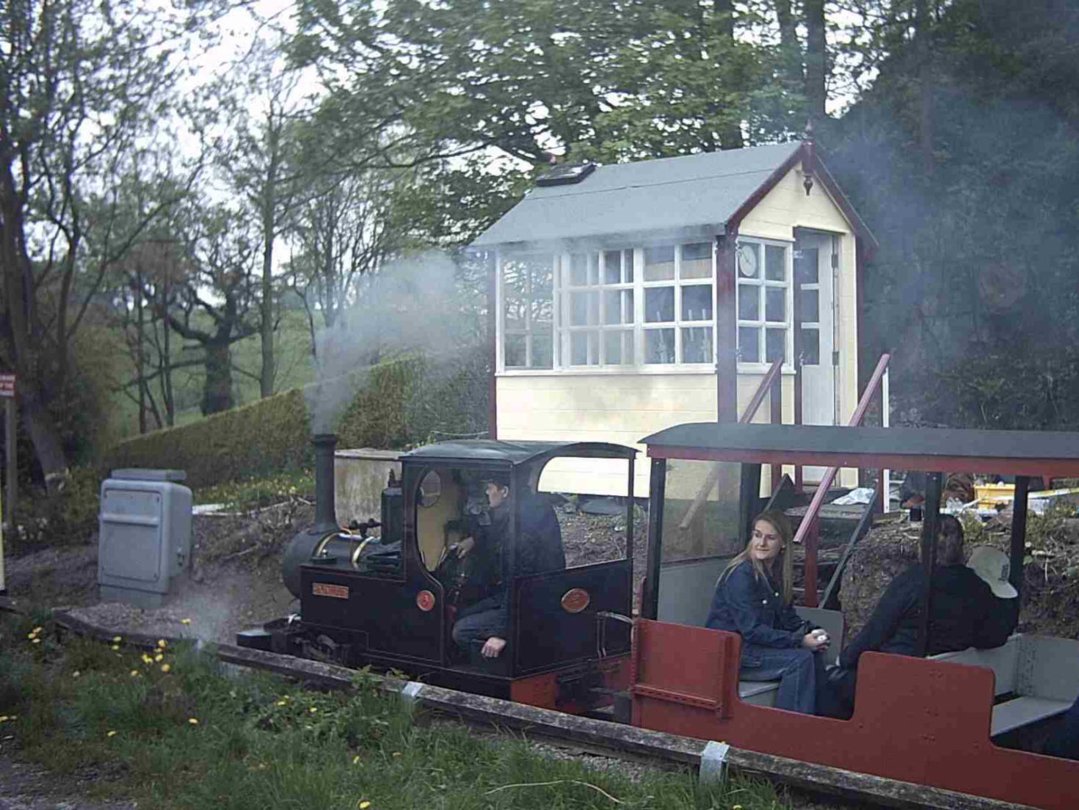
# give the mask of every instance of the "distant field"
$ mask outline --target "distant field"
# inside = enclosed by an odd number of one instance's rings
[[[310,352],[311,341],[305,313],[291,310],[284,312],[275,337],[275,358],[276,362],[275,393],[307,384],[315,379]],[[233,375],[233,391],[237,406],[259,400],[259,375],[261,363],[261,350],[260,339],[257,333],[232,345]],[[174,370],[173,381],[176,403],[176,424],[186,424],[201,419],[200,403],[205,375],[202,367],[197,365]],[[113,423],[110,434],[120,439],[138,434],[137,405],[124,395],[116,393],[112,413]],[[174,359],[177,363],[203,356],[201,347],[193,341],[182,341],[174,335],[175,343],[184,347],[174,351]]]

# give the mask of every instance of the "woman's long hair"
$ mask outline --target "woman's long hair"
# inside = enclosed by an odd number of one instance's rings
[[[752,530],[759,520],[770,524],[780,536],[781,544],[779,555],[773,560],[772,571],[778,564],[781,575],[781,591],[784,605],[789,604],[793,601],[793,555],[791,551],[793,532],[789,519],[781,510],[765,510],[756,516],[751,523],[750,535],[744,549],[731,560],[720,576],[720,583],[740,564],[747,561],[751,564],[758,579],[767,578],[767,574],[761,562],[750,555],[752,540]]]

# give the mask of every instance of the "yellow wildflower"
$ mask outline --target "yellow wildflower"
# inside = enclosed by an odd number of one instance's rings
[[[401,752],[393,752],[392,755],[392,757],[399,757],[402,755]]]
[[[154,661],[158,662],[162,661],[164,656],[162,654],[158,653],[153,658]]]
[[[112,730],[111,730],[107,732],[106,736],[110,738],[116,735],[118,731]]]
[[[163,673],[167,673],[169,672],[171,668],[170,664],[166,663],[162,664],[161,668],[160,668]]]
[[[355,755],[352,760],[353,765],[354,764],[359,764],[361,759],[359,755]]]
[[[33,628],[32,632],[35,634],[39,634],[45,629],[41,626],[36,626],[38,627]]]
[[[113,651],[119,651],[120,647],[118,644],[114,644],[110,646]]]
[[[310,713],[316,713],[317,711],[317,707],[313,706],[312,705],[309,709]]]
[[[194,726],[199,724],[199,720],[195,717],[191,717],[187,719],[189,724]]]
[[[112,638],[112,642],[115,644],[119,644],[122,640],[121,636],[117,635]]]
[[[39,644],[41,641],[41,639],[36,637],[31,640],[31,643],[35,644]]]
[[[193,621],[189,618],[184,618],[182,619],[181,620],[181,624],[186,625],[190,625]]]
[[[281,700],[276,701],[275,705],[281,707],[287,705],[287,701],[283,699]]]
[[[80,671],[75,671],[71,674],[73,678],[77,678],[81,675]]]
[[[5,715],[0,715],[0,724],[9,720],[9,716]]]
[[[130,674],[131,677],[138,677],[139,675],[139,671],[137,670],[131,670],[129,674]]]
[[[359,810],[366,810],[371,806],[371,802],[367,800],[360,800],[357,806]]]
[[[141,657],[141,660],[146,664],[150,664],[154,663],[154,659],[149,655],[144,653]]]
[[[162,649],[166,648],[167,644],[166,640],[160,638],[157,642],[157,647]]]
[[[27,636],[28,639],[33,640],[35,639],[37,635],[36,631],[29,633]]]

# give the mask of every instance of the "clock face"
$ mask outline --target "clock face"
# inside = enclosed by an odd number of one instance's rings
[[[759,248],[755,245],[747,245],[743,244],[738,246],[738,267],[740,275],[747,278],[756,278],[759,271]]]

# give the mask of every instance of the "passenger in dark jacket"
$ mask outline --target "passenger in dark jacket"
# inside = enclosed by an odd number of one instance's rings
[[[931,596],[926,654],[930,655],[972,647],[987,648],[1001,646],[1016,625],[1018,600],[997,599],[988,583],[964,563],[962,526],[954,516],[944,515],[941,519],[937,540],[937,565],[930,580]],[[852,711],[858,661],[864,652],[873,651],[912,656],[919,654],[917,648],[925,574],[924,569],[916,564],[893,579],[864,627],[839,656],[839,669],[830,673],[830,681],[837,692],[842,716],[849,716]],[[1008,585],[1014,597],[1018,594]]]
[[[780,680],[775,707],[811,714],[816,710],[818,688],[824,683],[824,652],[830,643],[827,634],[799,618],[792,606],[792,565],[789,551],[792,535],[789,522],[783,512],[767,511],[758,516],[745,550],[734,558],[719,578],[706,624],[710,628],[737,632],[742,638],[740,678],[746,680]]]
[[[513,512],[509,479],[499,476],[485,482],[485,489],[490,508],[490,525],[483,531],[462,540],[457,549],[458,556],[475,555],[475,566],[481,580],[488,585],[487,594],[480,599],[459,609],[452,631],[453,640],[467,652],[472,645],[482,643],[480,654],[485,658],[497,658],[506,647],[509,632],[508,599],[508,583],[503,576],[508,539],[511,535]],[[517,540],[513,549],[513,577],[565,569],[565,559],[559,523],[551,505],[526,489],[519,495]]]

